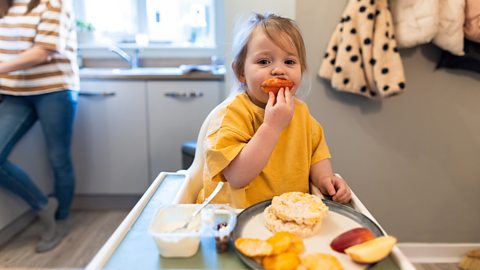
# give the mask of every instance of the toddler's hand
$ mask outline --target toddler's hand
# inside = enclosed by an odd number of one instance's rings
[[[332,196],[333,201],[341,203],[348,203],[351,199],[351,191],[347,184],[346,184],[345,180],[335,175],[334,175],[320,179],[320,185],[319,190],[324,194]]]
[[[291,92],[289,88],[281,88],[278,93],[276,97],[272,92],[269,92],[269,99],[266,106],[265,111],[264,124],[268,125],[276,129],[280,132],[289,125],[294,113],[294,97]]]

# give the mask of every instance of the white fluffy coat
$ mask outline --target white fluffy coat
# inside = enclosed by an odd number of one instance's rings
[[[392,15],[394,22],[397,43],[400,48],[407,48],[432,42],[441,48],[450,52],[456,55],[463,55],[463,40],[464,36],[463,31],[463,26],[465,19],[465,0],[391,0],[390,2]]]

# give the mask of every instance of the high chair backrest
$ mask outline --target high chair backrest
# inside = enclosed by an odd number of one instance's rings
[[[192,163],[189,168],[185,172],[186,176],[185,180],[174,199],[172,203],[177,203],[186,204],[195,203],[198,195],[203,186],[203,171],[204,165],[203,148],[204,140],[206,136],[209,123],[212,121],[214,115],[220,106],[217,106],[211,111],[205,119],[201,127],[197,138],[197,142],[196,146],[194,159]]]

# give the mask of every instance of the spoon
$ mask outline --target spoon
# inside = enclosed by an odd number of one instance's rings
[[[179,230],[186,229],[191,221],[200,213],[202,209],[210,203],[212,199],[216,196],[223,186],[224,184],[224,182],[219,182],[214,190],[200,206],[185,222],[182,226],[176,228],[170,231],[171,232],[175,232]]]

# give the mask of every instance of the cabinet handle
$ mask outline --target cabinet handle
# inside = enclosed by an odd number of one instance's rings
[[[82,91],[78,94],[81,96],[94,97],[107,97],[114,96],[117,94],[114,92],[104,92],[96,91],[88,92]]]
[[[195,98],[202,97],[204,93],[200,92],[190,91],[192,92],[168,92],[164,94],[165,96],[175,98]]]

